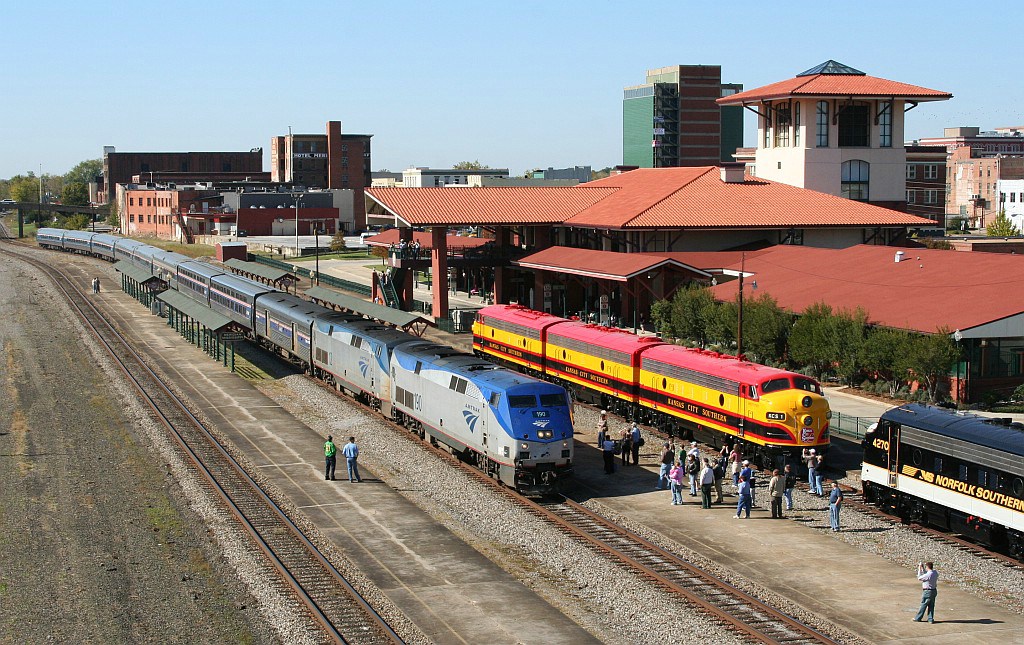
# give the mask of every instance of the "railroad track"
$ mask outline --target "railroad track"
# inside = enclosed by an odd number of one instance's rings
[[[844,506],[858,511],[890,524],[902,526],[936,541],[946,544],[982,559],[997,563],[1005,567],[1024,571],[1024,564],[1016,559],[1009,555],[988,549],[982,545],[932,527],[913,522],[906,522],[898,516],[890,514],[876,506],[872,505],[865,501],[861,493],[851,487],[843,486],[844,494]]]
[[[16,252],[9,243],[2,248],[44,272],[66,297],[87,328],[98,340],[152,410],[155,418],[166,428],[213,493],[223,501],[279,574],[277,582],[289,596],[296,598],[327,637],[336,642],[358,644],[401,643],[402,639],[245,471],[208,429],[144,362],[127,341],[105,318],[91,300],[77,288],[76,281],[60,270],[22,252]]]
[[[625,528],[567,498],[536,500],[522,496],[459,459],[443,448],[418,439],[417,435],[399,424],[385,422],[409,440],[452,463],[474,478],[509,498],[535,516],[602,552],[608,557],[635,570],[645,577],[675,593],[743,638],[752,642],[797,644],[806,643],[832,643],[836,641],[714,576]],[[340,398],[369,410],[352,398],[308,375],[309,381]]]

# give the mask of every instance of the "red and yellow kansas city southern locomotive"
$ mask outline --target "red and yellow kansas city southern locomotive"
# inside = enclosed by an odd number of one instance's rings
[[[739,439],[762,465],[778,464],[785,458],[796,459],[805,447],[825,452],[829,444],[830,408],[817,382],[800,374],[761,365],[719,353],[682,347],[625,331],[562,318],[516,305],[494,305],[479,310],[473,327],[475,351],[525,371],[563,384],[580,400],[591,402],[625,416],[657,427],[670,434],[702,439],[716,446]]]

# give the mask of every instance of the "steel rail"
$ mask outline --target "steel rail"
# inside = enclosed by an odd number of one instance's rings
[[[74,286],[74,281],[61,270],[21,253],[12,254],[44,271],[63,294],[94,337],[98,340],[161,423],[170,431],[171,435],[240,523],[325,632],[336,642],[349,642],[333,623],[302,583],[292,573],[215,474],[193,448],[136,375],[132,373],[113,345],[104,336],[95,321],[100,321],[122,349],[175,407],[175,412],[183,414],[216,452],[233,469],[233,474],[249,485],[249,493],[255,493],[262,502],[305,548],[309,555],[339,583],[389,641],[399,643],[404,642],[351,584],[327,559],[287,515],[248,474],[206,427],[168,387],[115,327],[109,323],[97,307]],[[92,312],[92,317],[80,304],[85,303]]]

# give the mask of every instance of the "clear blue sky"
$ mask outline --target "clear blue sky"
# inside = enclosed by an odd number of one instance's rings
[[[166,1],[153,3],[12,2],[2,11],[3,98],[0,102],[0,178],[29,170],[61,175],[81,160],[101,157],[104,144],[122,151],[195,151],[268,149],[270,137],[288,132],[323,132],[327,120],[342,120],[344,133],[373,134],[373,168],[399,171],[412,165],[442,167],[471,159],[518,174],[532,167],[588,165],[598,168],[621,163],[621,100],[623,87],[643,82],[646,69],[677,64],[720,64],[725,82],[741,82],[749,89],[787,78],[831,58],[873,75],[951,92],[952,101],[923,104],[907,115],[907,138],[940,135],[943,127],[1024,125],[1024,88],[1019,75],[1024,40],[1019,27],[1024,11],[1018,2],[876,1],[858,2],[619,2],[341,1],[270,2]],[[752,125],[747,126],[746,144],[753,145]]]

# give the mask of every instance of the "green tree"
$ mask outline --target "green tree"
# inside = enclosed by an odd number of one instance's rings
[[[115,200],[109,203],[109,212],[105,222],[115,229],[120,229],[120,220],[118,202]]]
[[[919,383],[925,386],[929,399],[934,402],[937,397],[939,385],[948,379],[952,368],[959,357],[959,352],[948,328],[940,327],[935,334],[931,334],[912,337],[911,350],[908,354],[908,366]]]
[[[480,170],[489,169],[489,166],[481,164],[477,159],[473,161],[462,161],[455,164],[452,168],[456,170]]]
[[[11,198],[19,202],[39,202],[40,180],[31,173],[26,176],[19,175],[11,178],[11,182],[9,187]]]
[[[894,397],[900,388],[907,383],[909,370],[908,358],[912,350],[911,337],[906,331],[894,329],[875,327],[869,331],[861,348],[861,364],[869,374],[883,379],[889,383],[889,395]]]
[[[853,311],[841,311],[832,317],[830,327],[830,334],[833,354],[832,361],[841,380],[847,385],[853,384],[862,372],[862,364],[861,359],[867,326],[867,313],[859,307]]]
[[[347,246],[344,237],[344,231],[340,230],[332,237],[330,244],[330,249],[335,252],[343,252],[347,250]]]
[[[663,337],[672,338],[679,337],[672,323],[672,316],[673,304],[671,300],[663,299],[653,303],[651,310],[651,318],[656,330],[660,332]]]
[[[762,292],[758,297],[744,301],[744,310],[743,348],[745,354],[757,362],[779,361],[783,358],[788,337],[792,324],[792,315],[778,306],[777,301],[768,294]]]
[[[1021,234],[1019,229],[1014,225],[1012,220],[1007,216],[1003,208],[998,214],[994,220],[987,226],[986,230],[988,236],[999,237],[1019,236]]]
[[[63,175],[63,180],[65,184],[76,183],[88,184],[96,181],[96,177],[102,174],[103,170],[103,163],[101,159],[89,159],[81,162]]]
[[[701,347],[706,347],[708,340],[707,333],[711,316],[716,305],[713,295],[707,287],[692,282],[684,288],[677,291],[672,303],[671,326],[677,337],[693,340]]]
[[[796,361],[809,367],[814,377],[819,378],[829,370],[834,355],[831,347],[832,307],[823,302],[819,302],[808,306],[795,323],[789,335],[790,356]]]
[[[85,214],[78,213],[68,217],[64,220],[63,227],[67,229],[76,230],[83,230],[89,227],[91,220],[90,216]]]
[[[89,204],[89,195],[87,185],[81,182],[71,182],[64,185],[61,196],[61,200],[64,205],[77,206],[84,206]]]

